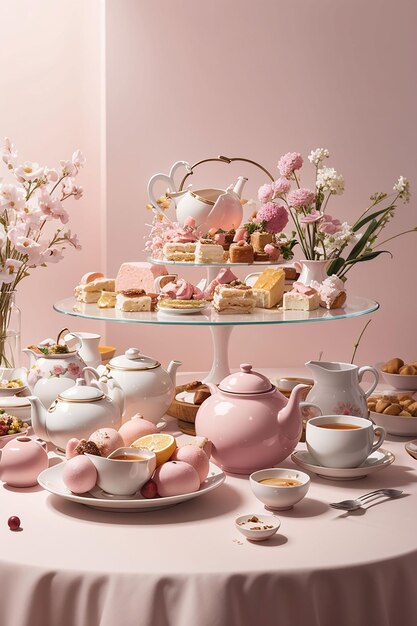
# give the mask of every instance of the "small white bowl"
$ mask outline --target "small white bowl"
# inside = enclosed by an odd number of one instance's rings
[[[138,491],[152,475],[156,466],[156,454],[146,448],[139,448],[123,447],[117,449],[107,458],[89,454],[85,454],[92,462],[96,468],[97,472],[97,485],[104,491],[112,495],[116,495],[123,496],[132,495]],[[126,455],[131,456],[136,456],[138,460],[120,460],[113,457]]]
[[[269,538],[275,534],[282,523],[279,519],[272,515],[256,514],[249,514],[240,516],[235,519],[235,526],[249,541],[263,541]],[[259,520],[256,522],[249,520],[255,517]],[[258,527],[262,528],[260,530],[252,530]],[[270,528],[263,528],[265,526],[270,526]]]
[[[417,375],[409,375],[393,374],[384,372],[380,369],[380,374],[383,378],[386,383],[395,389],[403,391],[417,391]]]
[[[309,475],[296,469],[274,468],[270,468],[257,471],[251,474],[249,480],[252,491],[257,498],[264,504],[267,509],[274,510],[289,510],[297,503],[302,500],[308,491],[310,484],[310,479]],[[300,482],[300,485],[286,487],[264,484],[258,481],[268,478],[287,478],[294,479]]]

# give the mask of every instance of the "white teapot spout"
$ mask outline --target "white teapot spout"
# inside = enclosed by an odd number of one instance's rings
[[[167,367],[167,371],[171,379],[173,385],[176,386],[176,374],[177,370],[182,364],[182,362],[178,361],[171,361]]]
[[[237,194],[239,198],[241,198],[243,189],[248,179],[244,177],[240,176],[237,181],[233,189],[234,193],[236,193]]]
[[[46,427],[46,423],[48,412],[43,405],[39,398],[35,396],[28,396],[27,399],[31,405],[31,417],[32,425],[35,435],[40,438],[46,441],[49,441],[49,436]]]

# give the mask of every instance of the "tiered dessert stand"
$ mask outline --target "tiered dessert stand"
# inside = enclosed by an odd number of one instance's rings
[[[323,308],[313,311],[282,311],[278,309],[256,309],[250,314],[218,314],[210,305],[200,313],[190,314],[169,314],[162,311],[134,313],[128,313],[113,309],[99,309],[96,304],[88,304],[80,303],[73,298],[68,298],[57,302],[53,307],[57,312],[82,318],[95,319],[99,321],[163,325],[198,326],[209,326],[212,335],[213,351],[213,359],[211,369],[203,382],[219,383],[224,377],[230,374],[228,354],[230,336],[234,326],[246,325],[303,323],[308,322],[323,322],[360,316],[371,313],[379,308],[379,303],[363,297],[349,295],[345,306],[341,309],[328,310]],[[173,265],[177,266],[206,268],[207,276],[207,285],[216,275],[220,268],[226,266],[232,268],[247,266],[251,272],[262,270],[265,265],[278,265],[274,263],[263,263],[259,262],[251,263],[195,264],[187,262],[179,263],[153,259],[148,260],[154,264]]]

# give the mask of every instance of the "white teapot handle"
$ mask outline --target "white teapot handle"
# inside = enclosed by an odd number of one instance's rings
[[[147,189],[150,202],[157,210],[158,206],[157,199],[155,196],[154,191],[154,186],[157,181],[162,180],[168,182],[168,192],[175,192],[177,191],[175,183],[173,178],[176,171],[179,167],[184,166],[190,174],[192,172],[191,167],[189,163],[185,161],[177,161],[171,168],[168,176],[162,173],[158,173],[152,176],[149,181]]]
[[[366,400],[372,394],[376,387],[379,381],[379,374],[375,367],[369,366],[364,366],[359,368],[358,373],[359,382],[361,382],[363,375],[368,371],[372,373],[374,377],[374,381],[370,387],[365,393]]]

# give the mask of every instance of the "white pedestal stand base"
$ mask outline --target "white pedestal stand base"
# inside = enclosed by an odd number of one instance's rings
[[[230,336],[233,329],[233,325],[226,325],[222,326],[210,326],[210,330],[212,335],[213,347],[213,359],[212,366],[210,371],[203,381],[204,383],[209,382],[216,384],[220,383],[223,379],[231,373],[229,367],[228,353]]]

